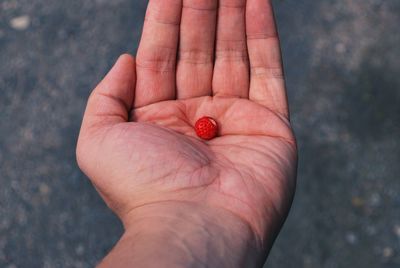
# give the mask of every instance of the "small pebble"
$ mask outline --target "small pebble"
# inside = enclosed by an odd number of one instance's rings
[[[393,229],[393,230],[396,235],[396,236],[400,238],[400,225],[395,225]]]
[[[381,195],[380,197],[379,193],[374,193],[370,196],[369,200],[369,204],[374,207],[378,207],[381,203]]]
[[[375,226],[370,225],[366,227],[366,233],[371,236],[376,235],[377,231]]]
[[[351,201],[353,206],[358,208],[363,206],[365,203],[365,202],[362,198],[355,196],[357,197],[353,197]]]
[[[17,17],[11,19],[10,24],[13,29],[20,31],[26,30],[29,27],[30,23],[30,17],[26,15],[21,16]]]
[[[393,249],[389,247],[385,247],[382,252],[383,256],[383,257],[388,258],[392,257],[394,255],[394,251]]]
[[[346,240],[348,243],[353,245],[354,244],[357,242],[357,237],[354,233],[350,232],[351,233],[346,234]]]
[[[42,182],[39,186],[39,191],[41,195],[48,195],[50,192],[51,191],[49,186],[47,184],[43,183]]]
[[[345,53],[347,49],[345,45],[346,44],[340,43],[336,44],[336,45],[335,49],[337,53],[341,54]]]
[[[85,250],[84,246],[81,244],[79,244],[75,249],[76,254],[80,256],[82,256],[84,254]]]

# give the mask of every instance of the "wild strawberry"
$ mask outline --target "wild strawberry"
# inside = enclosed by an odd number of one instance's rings
[[[195,125],[195,129],[197,136],[205,140],[210,140],[217,136],[218,129],[218,125],[216,121],[212,118],[206,116],[201,118],[197,121]]]

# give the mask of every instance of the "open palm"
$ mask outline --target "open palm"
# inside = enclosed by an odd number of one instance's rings
[[[278,228],[287,214],[294,191],[296,167],[296,143],[290,127],[279,45],[271,4],[265,0],[152,0],[149,4],[141,42],[136,60],[128,55],[123,55],[106,77],[92,93],[83,122],[77,150],[78,161],[83,171],[89,176],[100,193],[111,208],[122,217],[137,207],[166,201],[191,202],[228,211],[249,225],[261,240],[272,229]],[[193,127],[196,121],[203,116],[210,116],[218,122],[219,130],[218,137],[206,142],[197,138]]]

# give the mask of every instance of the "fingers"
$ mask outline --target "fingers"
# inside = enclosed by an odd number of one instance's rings
[[[183,0],[183,9],[181,22],[180,39],[179,53],[177,69],[177,98],[184,99],[202,96],[211,95],[213,66],[214,66],[214,54],[215,38],[217,15],[218,0]]]
[[[103,80],[92,93],[89,99],[84,117],[82,128],[83,133],[92,128],[100,128],[106,126],[128,121],[128,115],[130,110],[131,110],[134,97],[134,89],[136,80],[135,67],[135,59],[129,55],[122,55],[110,71]]]
[[[247,28],[247,43],[251,69],[250,89],[249,96],[250,99],[263,105],[270,109],[287,117],[288,115],[288,107],[284,79],[279,40],[274,17],[272,4],[270,0],[247,0],[246,22]]]
[[[135,107],[140,107],[161,101],[174,99],[176,88],[176,62],[179,34],[182,6],[182,0],[150,0],[149,3],[145,20],[142,37],[137,55],[137,81],[135,103]]]
[[[218,19],[216,47],[216,55],[214,71],[213,86],[213,92],[215,96],[226,96],[247,98],[249,85],[249,69],[246,39],[245,18],[246,0],[220,0]]]

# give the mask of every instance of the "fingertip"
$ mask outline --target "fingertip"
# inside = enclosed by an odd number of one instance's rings
[[[122,61],[135,63],[135,59],[131,54],[127,53],[124,53],[120,55],[117,61],[117,62]]]
[[[119,56],[111,70],[120,69],[122,66],[122,70],[123,68],[126,73],[126,71],[133,72],[131,71],[135,70],[135,63],[136,65],[135,59],[131,54],[125,53]]]
[[[102,83],[109,81],[117,80],[120,82],[125,81],[123,80],[128,81],[135,80],[136,78],[135,63],[135,59],[131,54],[125,53],[119,56],[114,65],[103,80]]]

